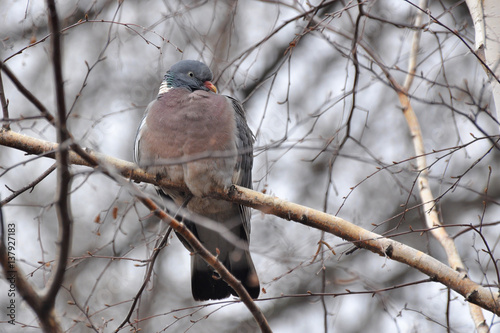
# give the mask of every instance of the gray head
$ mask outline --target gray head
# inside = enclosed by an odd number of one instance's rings
[[[193,60],[182,60],[172,66],[167,72],[164,78],[168,88],[186,88],[192,91],[198,90],[211,91],[215,92],[217,91],[215,87],[211,82],[213,75],[208,66],[201,62]]]

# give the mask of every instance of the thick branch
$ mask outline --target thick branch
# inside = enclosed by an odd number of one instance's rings
[[[45,293],[42,298],[42,312],[37,313],[39,320],[43,323],[48,320],[53,322],[50,328],[42,326],[45,332],[62,332],[53,313],[57,294],[62,284],[66,270],[67,262],[71,245],[71,239],[72,219],[69,196],[71,179],[71,175],[69,169],[69,149],[68,144],[70,137],[66,129],[66,112],[63,82],[60,35],[59,21],[54,0],[47,0],[48,8],[49,24],[52,35],[51,39],[52,59],[54,70],[54,76],[56,91],[57,116],[55,120],[57,131],[57,138],[59,146],[56,152],[57,180],[55,208],[58,219],[59,228],[58,233],[58,242],[59,248],[55,265]]]
[[[465,297],[467,301],[477,304],[486,309],[500,315],[500,298],[487,289],[471,281],[464,272],[459,272],[442,263],[430,256],[420,251],[362,228],[338,217],[300,205],[244,188],[237,186],[233,186],[228,193],[220,192],[217,196],[222,199],[229,199],[234,202],[255,208],[267,214],[275,215],[288,220],[292,220],[311,227],[328,232],[353,243],[357,246],[413,267],[437,281],[449,287]]]
[[[187,188],[183,188],[178,185],[167,180],[158,180],[156,175],[148,174],[134,163],[122,160],[93,151],[89,149],[85,149],[85,153],[91,158],[102,163],[115,170],[112,170],[126,178],[132,179],[137,182],[144,182],[172,188],[178,188],[187,191]],[[0,145],[18,149],[32,155],[42,155],[50,158],[55,159],[55,153],[58,149],[59,145],[55,143],[35,138],[4,129],[0,129]],[[69,163],[71,164],[91,167],[95,167],[94,164],[83,158],[78,154],[73,151],[69,151]],[[98,165],[97,170],[104,171]]]
[[[216,197],[252,207],[267,214],[271,214],[309,226],[335,235],[341,238],[352,242],[358,247],[367,249],[378,254],[413,267],[464,296],[467,301],[474,303],[500,316],[500,301],[498,295],[470,280],[466,274],[455,270],[422,252],[400,243],[364,229],[338,217],[267,195],[248,189],[235,186],[227,192],[213,193]],[[0,144],[22,150],[28,153],[52,157],[51,153],[57,149],[57,144],[29,137],[8,130],[0,130]],[[186,190],[182,186],[163,180],[157,180],[155,175],[151,175],[138,168],[135,164],[100,154],[89,152],[90,155],[112,167],[119,173],[128,178],[161,186]],[[89,165],[75,153],[70,153],[70,162],[74,164]]]

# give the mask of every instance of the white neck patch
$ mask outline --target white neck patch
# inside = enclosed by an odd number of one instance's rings
[[[168,92],[168,91],[173,88],[169,87],[168,86],[168,85],[166,81],[162,81],[162,82],[159,89],[158,95],[164,94]]]

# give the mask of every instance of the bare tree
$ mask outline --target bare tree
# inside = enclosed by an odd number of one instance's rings
[[[490,2],[332,1],[151,1],[134,3],[121,1],[42,3],[0,3],[1,47],[0,100],[3,112],[0,135],[1,229],[0,259],[6,279],[0,285],[0,303],[7,312],[0,322],[6,331],[91,332],[138,330],[149,332],[281,331],[404,332],[414,331],[485,332],[497,330],[499,274],[497,264],[500,200],[499,125],[494,102],[498,85],[497,21]],[[176,188],[180,186],[148,174],[130,162],[135,131],[147,103],[154,98],[165,69],[180,59],[201,59],[213,69],[219,91],[243,100],[255,139],[254,191],[238,187],[213,192],[212,196],[253,207],[251,247],[263,289],[259,300],[252,300],[241,285],[174,217],[161,209],[164,205],[148,183]],[[185,236],[195,250],[238,292],[239,298],[201,303],[193,301],[189,289],[188,253],[171,233],[171,228]]]

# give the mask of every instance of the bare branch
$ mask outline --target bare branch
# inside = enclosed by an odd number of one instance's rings
[[[431,229],[431,233],[438,241],[445,251],[447,256],[449,265],[455,270],[461,272],[466,272],[466,269],[456,248],[453,238],[449,236],[445,228],[434,228],[437,226],[442,226],[438,215],[436,202],[431,190],[428,175],[428,168],[425,153],[423,136],[419,122],[410,102],[410,98],[407,98],[416,71],[418,51],[420,44],[421,30],[415,30],[413,37],[407,75],[405,81],[402,87],[402,93],[399,93],[404,115],[408,125],[415,151],[415,155],[419,156],[416,161],[419,172],[417,179],[420,197],[423,204],[424,215],[427,227]],[[470,303],[470,312],[478,332],[484,332],[484,326],[485,320],[481,310],[477,305]],[[415,25],[419,26],[422,21],[423,12],[426,8],[427,0],[421,0],[419,4],[420,11],[417,12]]]
[[[38,177],[34,180],[25,186],[18,190],[14,191],[11,195],[4,199],[0,201],[0,206],[2,206],[8,203],[18,196],[23,193],[29,189],[34,189],[35,186],[43,180],[49,175],[56,169],[56,164],[54,164],[50,167]]]
[[[222,264],[202,246],[196,238],[185,226],[169,216],[159,208],[154,203],[151,199],[144,197],[140,197],[140,200],[156,215],[170,224],[175,231],[181,234],[200,255],[213,267],[217,270],[221,277],[235,290],[252,313],[261,327],[263,332],[270,332],[270,329],[264,316],[254,303],[246,290],[238,280],[236,280]],[[118,172],[137,181],[136,176],[141,178],[146,177],[150,182],[165,185],[173,188],[175,185],[169,182],[161,181],[157,181],[155,175],[150,175],[139,169],[135,164],[117,159],[107,157],[102,154],[88,153],[90,157],[99,160],[106,173],[113,176],[113,171]],[[31,138],[30,143],[25,142],[28,146],[31,145],[35,150],[49,152],[50,157],[54,159],[54,151],[59,151],[59,145],[45,141]],[[69,163],[91,166],[89,163],[74,152],[69,152]],[[18,136],[14,141],[21,140],[29,137],[23,136],[19,137],[14,131],[1,129],[0,134],[8,133],[11,138]],[[171,221],[175,221],[173,225]],[[111,168],[115,170],[108,170]]]
[[[481,57],[464,39],[457,31],[455,31],[439,20],[428,11],[423,8],[418,6],[411,2],[407,0],[405,2],[423,12],[431,18],[433,22],[437,24],[447,30],[458,38],[469,50],[476,58],[490,75],[494,78],[494,80],[500,83],[500,78],[496,76],[495,72]]]
[[[131,306],[127,315],[120,325],[116,328],[115,332],[119,331],[125,324],[130,323],[130,319],[141,296],[147,285],[150,281],[154,266],[154,264],[159,255],[160,251],[163,249],[167,242],[172,229],[170,226],[165,232],[165,233],[159,242],[157,246],[153,249],[153,253],[151,254],[150,261],[148,264],[148,268],[145,275],[143,283],[136,294],[133,301]]]
[[[219,273],[222,279],[230,285],[250,311],[257,322],[262,332],[272,332],[267,320],[250,296],[247,291],[243,286],[216,257],[209,252],[183,223],[179,222],[167,214],[156,205],[153,200],[144,196],[138,196],[139,200],[155,214],[170,226],[188,242],[196,254],[201,256],[205,261]]]
[[[20,92],[39,110],[49,123],[54,124],[54,117],[43,104],[40,100],[33,95],[30,90],[25,87],[19,80],[16,76],[9,68],[6,64],[0,61],[0,67],[2,71],[6,74]]]
[[[214,193],[214,197],[242,204],[279,217],[297,222],[332,234],[351,242],[358,247],[367,249],[380,255],[413,267],[464,296],[467,301],[478,305],[498,315],[500,314],[500,301],[498,295],[486,288],[473,282],[465,272],[459,272],[440,262],[429,255],[398,242],[369,231],[338,217],[255,191],[237,186],[234,186],[226,192],[222,191]],[[155,176],[148,174],[139,168],[133,163],[105,156],[101,154],[89,153],[113,168],[122,175],[133,180],[146,182],[164,187],[187,190],[181,186],[164,180],[157,180]],[[0,144],[23,150],[32,154],[40,154],[57,150],[57,144],[21,135],[12,131],[0,130]],[[70,154],[70,162],[75,164],[88,165],[82,158],[75,154]]]
[[[352,243],[358,247],[367,249],[378,254],[413,267],[437,281],[449,287],[465,297],[470,302],[477,304],[493,313],[500,314],[500,298],[488,289],[481,286],[470,280],[464,272],[459,272],[455,270],[424,253],[398,242],[369,231],[340,218],[303,206],[234,185],[227,193],[218,193],[218,197],[222,199],[231,199],[231,201],[246,205],[259,210],[267,214],[271,214],[309,226],[335,235]]]
[[[37,313],[39,320],[44,321],[45,312],[53,312],[57,294],[61,287],[65,274],[71,243],[71,238],[72,220],[69,196],[71,180],[71,175],[69,169],[69,155],[67,142],[70,138],[66,129],[66,110],[63,83],[59,21],[54,0],[47,0],[49,15],[49,24],[52,34],[51,43],[56,93],[57,116],[55,120],[57,131],[57,138],[59,146],[56,152],[57,178],[56,199],[55,206],[59,224],[59,232],[58,239],[59,251],[57,254],[56,264],[42,299],[43,304],[41,313]]]

